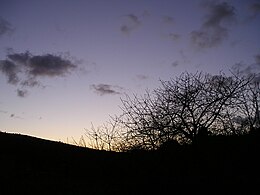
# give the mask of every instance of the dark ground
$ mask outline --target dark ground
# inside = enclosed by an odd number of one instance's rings
[[[127,153],[120,153],[100,151],[86,148],[82,148],[57,142],[50,141],[23,135],[4,133],[0,132],[0,195],[11,194],[96,194],[247,194],[260,194],[260,165],[259,154],[260,138],[259,134],[228,137],[220,136],[208,138],[196,146],[167,146],[155,152],[136,151]]]

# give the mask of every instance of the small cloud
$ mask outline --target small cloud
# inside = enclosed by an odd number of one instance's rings
[[[139,19],[136,15],[132,14],[130,14],[125,17],[128,17],[134,24],[138,25],[141,24],[140,20]]]
[[[211,1],[204,4],[202,5],[208,10],[209,14],[205,16],[205,20],[200,29],[191,32],[191,42],[196,46],[201,49],[206,48],[210,48],[215,47],[221,44],[228,36],[228,28],[227,28],[223,25],[225,22],[229,22],[234,20],[235,16],[235,8],[226,2],[218,3]]]
[[[6,20],[0,17],[0,37],[6,34],[11,34],[14,30],[11,24]]]
[[[140,80],[147,80],[149,77],[147,75],[139,74],[135,76]]]
[[[105,95],[113,95],[122,94],[118,91],[123,89],[122,88],[122,87],[106,84],[100,84],[96,85],[95,84],[91,85],[91,88],[95,90],[96,93],[102,96]]]
[[[26,90],[17,89],[17,96],[20,97],[26,97],[28,93],[28,91]]]
[[[174,33],[169,33],[168,37],[174,41],[179,40],[181,36],[180,34]]]
[[[169,16],[163,16],[162,19],[163,23],[168,24],[174,24],[174,18]]]
[[[137,16],[133,14],[129,14],[125,16],[127,20],[125,23],[126,24],[121,25],[120,29],[122,33],[127,34],[128,34],[135,30],[141,25],[141,21],[140,20],[138,16],[137,18]]]
[[[127,34],[128,34],[132,31],[132,27],[131,29],[130,27],[126,25],[122,25],[120,29],[122,33]]]
[[[21,119],[25,119],[19,116],[14,115],[16,114],[12,114],[11,113],[10,118]]]
[[[173,62],[172,65],[173,67],[177,67],[179,65],[179,61],[177,60]]]

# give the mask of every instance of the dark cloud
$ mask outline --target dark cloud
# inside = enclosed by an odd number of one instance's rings
[[[260,13],[260,2],[257,2],[249,4],[248,9],[248,16],[245,18],[244,23],[246,24],[251,22],[255,20],[256,18]]]
[[[200,29],[195,31],[191,31],[191,40],[193,44],[199,48],[211,48],[217,46],[223,42],[228,36],[228,28],[225,27],[225,22],[227,22],[234,21],[235,17],[235,8],[226,2],[218,3],[211,1],[209,2],[203,4],[203,5],[209,13],[209,14],[205,16],[205,20]]]
[[[258,15],[260,12],[260,3],[256,2],[256,3],[251,4],[249,8],[249,9],[252,13],[254,17],[255,16]]]
[[[28,93],[28,91],[26,90],[17,89],[17,96],[20,97],[26,97]]]
[[[64,59],[60,56],[56,56],[51,54],[46,54],[48,55],[36,56],[31,57],[28,65],[30,70],[29,69],[29,74],[36,77],[39,76],[47,76],[51,77],[56,76],[63,76],[71,71],[77,67],[68,60]]]
[[[118,91],[122,89],[122,87],[106,84],[100,84],[96,85],[95,84],[91,85],[91,88],[95,90],[96,93],[102,96],[105,95],[111,95],[122,94]]]
[[[172,65],[173,67],[177,67],[179,65],[179,61],[177,60],[173,62]]]
[[[120,28],[121,32],[125,34],[129,34],[130,33],[134,30],[138,28],[141,24],[141,22],[139,18],[140,17],[135,16],[137,15],[131,14],[129,14],[125,16],[127,20],[126,20],[125,24],[123,24]]]
[[[4,19],[0,17],[0,37],[6,34],[9,34],[13,32],[14,30],[12,26],[9,22]]]
[[[24,52],[26,53],[16,53],[8,54],[7,57],[10,60],[14,63],[21,65],[27,68],[28,72],[27,73],[31,76],[35,77],[42,76],[47,76],[51,77],[56,76],[62,76],[70,72],[70,70],[71,70],[77,67],[70,60],[66,59],[65,59],[61,56],[51,54],[41,55],[36,55],[34,56],[28,52]]]
[[[7,58],[15,63],[16,63],[20,65],[26,65],[29,61],[31,57],[31,54],[27,51],[23,53],[13,53],[13,52],[10,48],[9,54],[8,52]]]
[[[65,76],[70,73],[77,68],[76,62],[74,63],[66,56],[50,54],[40,55],[33,55],[28,51],[23,53],[19,53],[9,52],[5,60],[0,60],[0,72],[6,76],[8,84],[18,85],[21,87],[30,87],[43,86],[39,80],[40,78],[45,77],[58,77]],[[27,90],[23,90],[17,89],[17,93],[19,97],[25,97],[27,94]]]

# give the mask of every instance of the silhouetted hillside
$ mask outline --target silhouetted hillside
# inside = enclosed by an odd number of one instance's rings
[[[124,153],[109,152],[101,151],[69,145],[63,143],[45,140],[24,135],[12,134],[0,132],[0,153],[1,183],[0,194],[192,194],[259,194],[260,179],[259,178],[259,168],[260,164],[259,155],[259,135],[229,136],[231,137],[221,136],[207,137],[198,144],[194,146],[189,145],[183,146],[173,144],[169,144],[155,152],[135,151]]]

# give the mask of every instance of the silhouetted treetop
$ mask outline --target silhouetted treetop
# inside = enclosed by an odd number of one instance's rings
[[[135,146],[143,147],[147,149],[157,149],[161,144],[170,140],[177,140],[181,142],[195,143],[199,137],[211,134],[221,134],[242,133],[248,129],[241,127],[246,125],[236,120],[240,117],[244,119],[249,118],[251,123],[255,124],[257,119],[251,120],[254,111],[258,112],[256,106],[250,105],[258,103],[259,95],[256,95],[256,84],[252,85],[253,77],[244,77],[237,75],[227,76],[222,73],[218,75],[212,75],[199,72],[194,74],[185,72],[178,77],[169,81],[161,81],[161,86],[151,92],[146,92],[145,96],[130,98],[128,95],[122,102],[123,104],[122,109],[124,114],[121,120],[127,130],[127,140],[131,145]],[[243,114],[243,107],[250,107],[251,115],[247,112]],[[256,96],[253,102],[249,100],[252,95]]]

